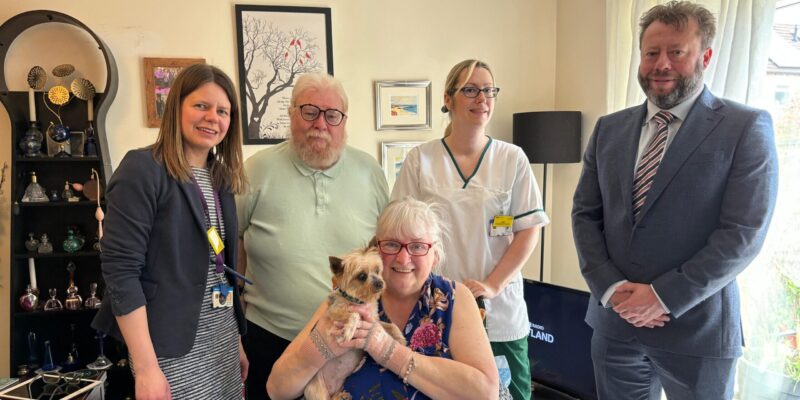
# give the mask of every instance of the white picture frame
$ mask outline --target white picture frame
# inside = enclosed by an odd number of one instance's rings
[[[401,169],[409,152],[415,147],[423,143],[423,141],[395,141],[391,142],[381,142],[381,155],[382,167],[384,171],[390,191],[393,187],[399,175]]]
[[[431,81],[375,81],[375,114],[376,130],[431,130]]]

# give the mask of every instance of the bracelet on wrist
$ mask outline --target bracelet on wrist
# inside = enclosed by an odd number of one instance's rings
[[[407,386],[409,377],[415,368],[416,367],[415,362],[414,354],[412,353],[409,361],[405,369],[402,379],[403,384]]]

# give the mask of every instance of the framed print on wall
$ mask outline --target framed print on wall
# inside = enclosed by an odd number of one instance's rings
[[[418,145],[424,143],[423,141],[405,141],[401,142],[381,142],[381,153],[382,167],[386,176],[388,186],[391,191],[403,165],[406,157],[409,151]]]
[[[242,121],[245,144],[270,144],[282,142],[289,133],[289,122],[288,109],[293,87],[298,77],[305,73],[318,72],[333,74],[331,22],[331,8],[246,5],[236,5],[236,28]]]
[[[174,80],[180,71],[184,68],[194,64],[205,63],[205,59],[201,58],[143,58],[144,71],[145,93],[147,120],[147,127],[159,127],[162,119],[166,102],[167,96]]]
[[[375,81],[375,112],[376,130],[431,130],[431,81]]]

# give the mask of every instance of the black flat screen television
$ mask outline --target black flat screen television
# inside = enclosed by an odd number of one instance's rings
[[[590,350],[592,329],[583,321],[589,300],[589,293],[573,289],[525,279],[524,284],[524,295],[527,305],[530,328],[530,333],[528,338],[529,356],[534,387],[534,398],[542,398],[536,392],[552,389],[578,399],[596,399],[596,389]]]

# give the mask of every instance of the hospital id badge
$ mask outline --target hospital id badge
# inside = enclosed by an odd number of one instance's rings
[[[223,283],[221,283],[214,286],[212,290],[212,308],[233,307],[233,291],[232,287]]]
[[[210,244],[215,254],[216,255],[220,254],[224,248],[224,245],[221,237],[218,232],[216,228],[212,226],[212,227],[208,229],[207,233],[207,237]]]
[[[512,234],[513,218],[512,216],[504,215],[496,215],[491,221],[490,236],[494,237],[501,236],[507,236]]]

